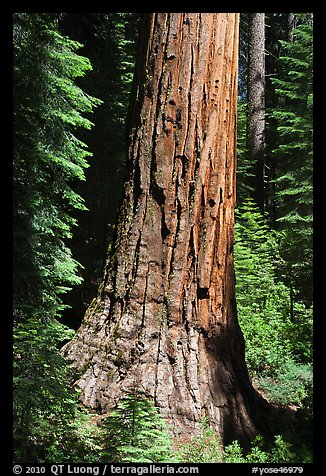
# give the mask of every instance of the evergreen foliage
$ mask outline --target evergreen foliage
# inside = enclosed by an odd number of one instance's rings
[[[202,423],[202,427],[201,432],[188,443],[180,445],[176,454],[178,462],[183,463],[201,463],[205,462],[210,463],[285,463],[312,462],[312,455],[310,450],[304,444],[295,449],[293,444],[280,435],[275,435],[272,441],[266,441],[263,437],[259,435],[251,442],[250,449],[246,451],[243,449],[237,440],[234,441],[223,448],[220,444],[218,437],[215,431],[210,427],[208,422],[204,419]]]
[[[81,420],[85,418],[78,408],[78,394],[70,387],[69,368],[59,352],[60,344],[72,337],[71,331],[56,320],[64,308],[61,295],[82,281],[78,271],[79,265],[73,257],[67,241],[72,235],[72,227],[77,224],[71,213],[73,209],[86,210],[83,200],[72,188],[76,180],[85,180],[84,170],[88,165],[86,158],[91,155],[86,146],[75,134],[79,128],[90,128],[93,124],[85,117],[100,101],[87,94],[75,84],[75,80],[91,70],[90,60],[75,53],[82,45],[59,34],[57,27],[57,14],[45,13],[15,13],[14,18],[14,157],[13,165],[14,179],[14,392],[14,456],[16,461],[23,462],[47,461],[53,451],[58,455],[58,448],[65,449],[66,457],[79,459],[81,452],[94,446],[90,439],[85,439],[80,430]],[[71,441],[77,443],[72,451]]]
[[[252,200],[248,199],[236,212],[235,238],[236,236],[235,251],[236,291],[239,320],[246,342],[246,360],[250,370],[255,373],[267,368],[274,369],[283,361],[285,356],[290,351],[290,345],[287,325],[289,321],[289,292],[283,283],[275,282],[275,262],[280,259],[277,255],[277,245],[275,232],[268,228],[266,220]]]
[[[17,13],[14,17],[14,158],[13,166],[14,182],[14,309],[30,315],[38,313],[42,318],[58,316],[63,308],[61,295],[81,281],[78,271],[79,266],[66,242],[72,235],[72,228],[76,223],[71,214],[72,209],[86,210],[83,200],[71,187],[74,181],[85,179],[84,170],[88,165],[86,157],[91,155],[86,146],[75,135],[76,128],[90,128],[92,124],[84,115],[90,112],[100,101],[86,94],[75,83],[76,78],[82,76],[91,69],[90,60],[75,53],[80,44],[60,35],[56,27],[56,15]]]
[[[112,413],[106,419],[104,423],[105,433],[105,440],[104,442],[105,450],[103,454],[105,461],[138,463],[169,462],[173,461],[170,439],[165,429],[165,425],[164,421],[160,416],[156,408],[143,392],[135,389],[120,400]]]
[[[71,333],[55,321],[48,325],[35,318],[31,318],[27,321],[16,325],[14,333],[14,370],[13,391],[14,399],[13,403],[14,413],[14,441],[17,452],[16,457],[19,462],[36,456],[36,450],[43,438],[54,439],[53,431],[55,432],[58,426],[64,427],[65,422],[72,412],[72,402],[70,392],[66,384],[67,368],[63,359],[58,353],[57,348],[58,342],[71,338]]]
[[[305,405],[306,408],[311,408],[312,400],[312,384],[313,377],[311,364],[301,364],[288,357],[280,366],[277,374],[273,376],[270,372],[267,376],[258,378],[256,383],[259,388],[268,394],[269,401],[276,404],[285,405],[294,404],[300,406]]]
[[[252,200],[248,198],[236,212],[237,219],[235,229],[236,244],[235,249],[236,291],[239,322],[245,338],[246,346],[246,360],[251,375],[259,388],[267,393],[270,400],[276,403],[285,405],[292,403],[303,405],[311,393],[312,377],[312,371],[310,363],[312,359],[312,327],[311,310],[302,304],[295,304],[295,313],[301,308],[301,326],[291,318],[292,309],[291,304],[291,289],[277,278],[277,269],[282,265],[283,261],[280,255],[279,234],[268,227],[267,222]]]
[[[98,457],[98,447],[95,441],[95,429],[86,413],[79,409],[78,402],[78,393],[71,385],[71,378],[69,366],[60,354],[59,349],[64,342],[72,338],[73,331],[54,320],[46,324],[35,317],[30,317],[15,326],[13,346],[14,355],[13,376],[13,423],[14,461],[19,462],[78,462],[86,456],[96,461]]]
[[[284,280],[298,291],[300,299],[310,304],[312,300],[312,229],[313,203],[312,191],[313,129],[312,118],[313,96],[312,84],[313,54],[312,55],[313,30],[311,16],[308,22],[305,14],[303,19],[298,15],[297,24],[292,33],[293,41],[280,41],[281,47],[281,54],[278,60],[278,74],[272,80],[277,98],[277,103],[269,113],[270,117],[277,122],[277,134],[274,139],[274,147],[272,151],[275,157],[276,167],[276,176],[275,180],[276,192],[277,219],[280,229],[285,231],[281,246],[283,256],[286,262],[283,271]]]

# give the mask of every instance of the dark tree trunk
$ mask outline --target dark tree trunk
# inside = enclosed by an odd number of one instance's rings
[[[248,86],[248,115],[247,138],[247,148],[249,156],[255,165],[255,178],[254,187],[256,191],[255,198],[261,210],[265,211],[265,177],[266,173],[265,162],[265,13],[249,13],[249,37]]]
[[[105,271],[105,276],[97,297],[93,301],[75,338],[64,349],[66,355],[80,371],[79,384],[84,404],[100,413],[106,413],[127,389],[139,387],[148,393],[170,424],[174,434],[185,437],[198,429],[202,418],[206,416],[222,438],[235,437],[244,440],[257,432],[253,419],[254,393],[249,380],[244,357],[244,343],[236,315],[233,251],[237,82],[238,14],[156,13],[145,17],[144,32],[134,86],[135,102],[130,114],[132,123],[129,151],[129,174],[125,187],[115,245]]]

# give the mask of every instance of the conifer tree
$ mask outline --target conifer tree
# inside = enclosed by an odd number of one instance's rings
[[[278,74],[276,78],[272,79],[278,99],[277,106],[270,111],[270,115],[277,123],[276,145],[273,150],[276,166],[276,177],[275,181],[276,191],[277,219],[279,226],[285,233],[282,248],[286,266],[283,272],[286,280],[294,290],[300,291],[299,298],[309,304],[312,298],[312,158],[312,132],[312,109],[313,101],[312,78],[312,16],[297,17],[297,25],[292,32],[292,41],[281,41],[282,50],[278,64]]]
[[[84,170],[88,165],[86,157],[90,155],[85,144],[77,138],[76,131],[80,128],[90,128],[92,123],[85,117],[100,101],[85,93],[75,84],[75,80],[91,69],[90,60],[75,53],[80,44],[60,35],[57,28],[57,14],[39,13],[15,13],[14,18],[14,157],[13,165],[14,177],[14,368],[14,454],[17,462],[30,462],[37,461],[45,447],[49,447],[59,438],[62,442],[64,431],[70,434],[71,424],[77,412],[77,392],[70,388],[68,367],[59,352],[59,346],[72,335],[56,319],[64,307],[61,297],[69,288],[81,281],[78,271],[78,263],[73,257],[67,241],[72,235],[72,228],[76,221],[70,214],[73,209],[86,210],[83,200],[72,188],[74,181],[84,179]]]
[[[92,123],[85,117],[100,101],[83,92],[75,83],[76,78],[82,76],[91,69],[89,60],[75,52],[82,45],[58,34],[56,14],[39,14],[17,13],[14,17],[14,240],[14,306],[16,314],[21,311],[29,315],[38,313],[43,318],[58,315],[63,307],[61,297],[70,287],[81,282],[78,272],[78,263],[73,258],[66,240],[72,237],[72,227],[77,223],[70,214],[73,209],[86,210],[83,200],[72,188],[73,181],[84,180],[84,169],[89,166],[85,158],[91,155],[86,145],[76,137],[76,128],[91,128]]]
[[[125,397],[121,398],[115,408],[108,417],[104,420],[105,437],[103,457],[108,461],[138,463],[165,462],[170,462],[173,458],[171,448],[171,442],[165,427],[165,423],[150,399],[146,398],[145,393],[135,389],[126,393]]]

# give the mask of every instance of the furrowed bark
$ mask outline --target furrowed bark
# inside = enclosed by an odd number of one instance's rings
[[[126,390],[136,386],[146,391],[169,423],[174,434],[185,438],[200,428],[200,422],[205,415],[222,438],[248,438],[257,433],[252,414],[253,394],[244,359],[244,341],[237,321],[233,261],[235,181],[238,23],[238,13],[153,13],[146,18],[134,89],[135,100],[130,115],[132,122],[129,150],[129,173],[125,186],[114,251],[109,259],[98,295],[90,306],[75,338],[64,349],[65,354],[80,371],[79,386],[82,390],[82,402],[97,413],[107,413]]]

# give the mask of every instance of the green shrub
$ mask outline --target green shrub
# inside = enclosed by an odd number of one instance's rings
[[[228,463],[245,463],[246,461],[244,456],[243,455],[243,451],[238,441],[233,441],[232,443],[224,448],[224,461]]]
[[[209,427],[205,419],[202,424],[202,428],[199,434],[193,438],[189,443],[180,445],[176,454],[177,461],[183,463],[282,463],[287,463],[294,462],[298,463],[311,462],[312,458],[311,452],[309,448],[301,444],[295,450],[293,444],[285,439],[286,436],[276,435],[272,443],[268,442],[259,434],[252,442],[249,451],[245,452],[238,441],[236,440],[223,448],[215,431]]]
[[[274,374],[259,377],[256,381],[257,387],[265,392],[269,401],[276,404],[285,405],[294,404],[300,406],[304,405],[311,406],[312,402],[312,391],[313,379],[312,366],[309,364],[300,364],[288,357]]]
[[[73,419],[67,422],[64,431],[59,432],[56,439],[48,446],[44,448],[42,454],[38,457],[38,462],[43,462],[54,463],[58,462],[63,463],[92,463],[98,462],[101,456],[102,446],[98,443],[101,438],[101,429],[91,421],[94,416],[84,412],[86,410],[78,409]]]
[[[301,362],[306,363],[312,362],[313,356],[313,308],[305,306],[302,302],[293,302],[293,309],[294,319],[287,324],[288,332],[288,336],[293,356]]]
[[[275,444],[271,451],[270,456],[271,454],[270,462],[283,463],[298,462],[297,458],[294,452],[290,443],[285,441],[280,435],[275,435]]]
[[[239,321],[246,343],[246,360],[251,377],[264,376],[270,376],[272,380],[277,375],[281,375],[285,372],[284,362],[299,360],[303,363],[309,363],[312,358],[312,311],[302,303],[296,301],[296,291],[288,286],[277,277],[278,270],[284,268],[284,262],[280,255],[280,241],[284,233],[277,233],[269,228],[265,218],[251,199],[247,199],[236,212],[235,247],[236,295]]]
[[[238,441],[235,441],[231,444],[225,447],[224,452],[224,462],[229,463],[239,462],[242,463],[281,463],[302,462],[296,453],[294,452],[292,444],[287,441],[280,435],[275,435],[273,444],[268,445],[260,435],[253,440],[249,453],[245,454]]]
[[[208,421],[205,417],[201,424],[201,431],[197,436],[193,437],[190,443],[179,445],[176,455],[178,462],[195,463],[214,463],[222,461],[222,448],[220,444],[218,436],[214,430],[209,427]]]
[[[96,427],[90,425],[89,418],[79,408],[77,391],[70,384],[70,369],[59,350],[63,342],[72,338],[74,332],[55,320],[45,323],[41,322],[38,318],[29,318],[15,326],[13,346],[14,355],[13,376],[13,428],[14,456],[15,462],[78,462],[91,452],[97,450],[91,436]]]

